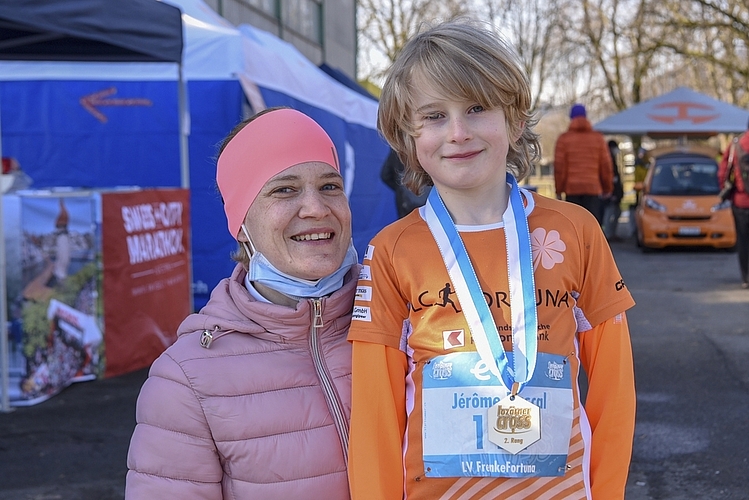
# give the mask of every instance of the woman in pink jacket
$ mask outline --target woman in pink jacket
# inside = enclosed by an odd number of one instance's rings
[[[359,268],[351,237],[351,217],[334,144],[321,127],[306,115],[288,108],[273,108],[237,126],[223,143],[217,165],[217,183],[223,199],[229,230],[239,243],[234,272],[216,286],[206,307],[185,319],[178,331],[178,340],[154,362],[137,402],[137,424],[129,446],[126,499],[291,499],[296,498],[349,499],[346,467],[350,411],[351,349],[346,340]]]

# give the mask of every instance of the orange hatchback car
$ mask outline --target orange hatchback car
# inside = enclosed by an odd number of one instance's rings
[[[635,214],[637,244],[643,249],[662,248],[669,246],[711,246],[717,248],[734,248],[736,241],[735,228],[730,203],[721,201],[718,195],[720,188],[717,177],[718,165],[713,155],[714,151],[704,147],[678,146],[651,151],[649,169],[642,186],[635,186],[642,190]]]

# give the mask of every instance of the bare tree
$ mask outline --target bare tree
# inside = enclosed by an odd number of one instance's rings
[[[470,13],[491,23],[519,52],[531,81],[535,108],[542,110],[568,105],[577,100],[585,102],[594,113],[605,114],[618,111],[684,84],[741,106],[749,105],[749,2],[745,0],[484,0],[464,2],[453,0],[438,2],[430,0],[359,0],[359,77],[380,83],[384,74],[410,36],[417,32],[421,23],[436,21]]]
[[[657,22],[654,7],[659,0],[583,0],[580,4],[579,23],[580,28],[577,33],[571,29],[567,31],[572,40],[578,40],[588,53],[590,62],[595,67],[594,78],[589,91],[602,107],[617,111],[622,110],[651,96],[646,87],[647,79],[662,61],[661,55],[665,53],[665,40],[671,36],[670,30],[662,23]]]
[[[358,0],[359,66],[358,76],[360,80],[380,81],[393,61],[410,37],[417,32],[422,23],[429,23],[462,15],[468,12],[466,4],[456,0],[439,1],[427,0]]]
[[[665,45],[676,55],[689,62],[689,68],[695,87],[740,106],[749,105],[749,91],[746,86],[749,79],[749,3],[745,0],[666,0],[660,4],[659,14],[664,23],[681,36],[672,37]]]
[[[534,108],[542,108],[566,103],[572,100],[574,91],[568,83],[573,80],[579,68],[575,63],[575,47],[568,43],[563,30],[564,13],[571,0],[485,0],[483,7],[488,18],[496,30],[512,43],[522,59],[526,72],[530,76]]]

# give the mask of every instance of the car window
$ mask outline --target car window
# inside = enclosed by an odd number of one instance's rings
[[[714,195],[720,191],[717,176],[718,167],[716,163],[706,159],[697,159],[695,160],[687,160],[656,162],[650,189],[650,193],[656,195],[671,195],[675,196],[696,195]]]

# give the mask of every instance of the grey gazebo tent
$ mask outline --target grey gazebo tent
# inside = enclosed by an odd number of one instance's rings
[[[707,137],[721,133],[736,133],[746,131],[749,111],[737,107],[684,87],[680,87],[670,92],[640,103],[596,123],[592,128],[605,134],[644,135],[652,137],[693,137],[698,136]]]
[[[146,62],[171,62],[181,66],[183,42],[181,11],[176,7],[154,0],[0,0],[0,60],[11,60]],[[2,398],[0,402],[0,411],[8,411],[7,305],[6,294],[4,233],[2,229],[2,203],[0,203],[0,369]],[[186,160],[186,137],[181,132],[181,164],[184,188],[188,172]],[[184,115],[184,92],[180,77],[180,121]],[[0,135],[0,158],[2,155],[2,143]]]

